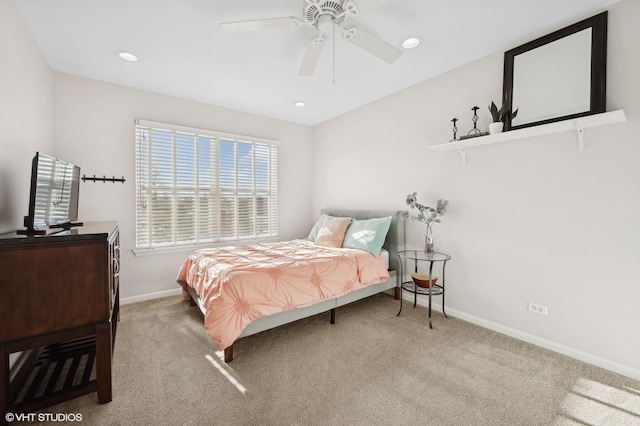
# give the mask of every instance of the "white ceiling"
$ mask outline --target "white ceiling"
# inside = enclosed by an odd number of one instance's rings
[[[349,19],[350,23],[367,29],[397,47],[406,36],[419,34],[425,41],[418,48],[405,52],[399,60],[390,65],[338,37],[328,40],[314,76],[298,78],[297,73],[308,41],[315,33],[310,27],[242,33],[224,33],[218,25],[223,22],[302,15],[304,0],[12,0],[52,68],[57,71],[184,98],[307,125],[315,125],[493,52],[507,50],[524,41],[593,14],[618,0],[354,0],[367,12]],[[136,63],[124,62],[113,53],[118,50],[131,51],[140,58]],[[304,100],[308,107],[296,108],[292,105],[295,100]],[[335,86],[332,82],[334,67],[331,45],[335,44]]]

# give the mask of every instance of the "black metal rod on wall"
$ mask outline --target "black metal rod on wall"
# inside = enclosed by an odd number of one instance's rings
[[[97,177],[94,173],[93,177],[86,177],[84,174],[82,177],[82,181],[84,182],[88,181],[97,182],[110,182],[114,183],[116,182],[120,182],[124,183],[126,181],[124,177],[120,178],[116,178],[113,176],[110,178],[108,178],[103,175],[103,177]]]

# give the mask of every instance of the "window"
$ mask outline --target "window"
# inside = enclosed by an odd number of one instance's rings
[[[148,249],[278,236],[278,184],[277,180],[278,142],[274,141],[146,121],[136,120],[136,249]]]

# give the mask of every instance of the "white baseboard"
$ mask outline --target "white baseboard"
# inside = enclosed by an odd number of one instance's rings
[[[120,300],[120,304],[123,305],[139,302],[161,298],[166,297],[180,295],[182,294],[182,288],[173,289],[157,292],[140,295],[122,298]]]
[[[500,324],[450,308],[446,308],[447,315],[454,317],[497,332],[544,348],[578,360],[613,372],[636,380],[640,380],[640,370],[603,358],[552,341]],[[428,307],[428,299],[424,297],[419,297],[417,304],[424,307]],[[403,299],[413,303],[413,295],[403,291]],[[437,304],[432,302],[432,310],[442,311],[442,304]]]

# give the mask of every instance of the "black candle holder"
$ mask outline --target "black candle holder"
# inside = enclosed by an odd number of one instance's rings
[[[480,131],[477,127],[477,123],[479,118],[477,112],[480,108],[476,106],[470,109],[474,112],[474,114],[472,118],[473,124],[473,128],[469,131],[467,135],[464,135],[460,136],[459,140],[463,140],[480,136],[484,136],[489,134],[489,132],[484,132]]]
[[[473,123],[473,127],[468,133],[468,135],[477,135],[481,133],[479,129],[477,129],[477,122],[479,118],[477,114],[477,109],[478,111],[479,107],[475,106],[470,110],[474,111],[474,114],[472,118]]]
[[[450,142],[456,141],[457,139],[457,134],[458,128],[456,124],[458,120],[457,118],[453,118],[451,121],[453,122],[452,133],[453,131],[453,138]]]

